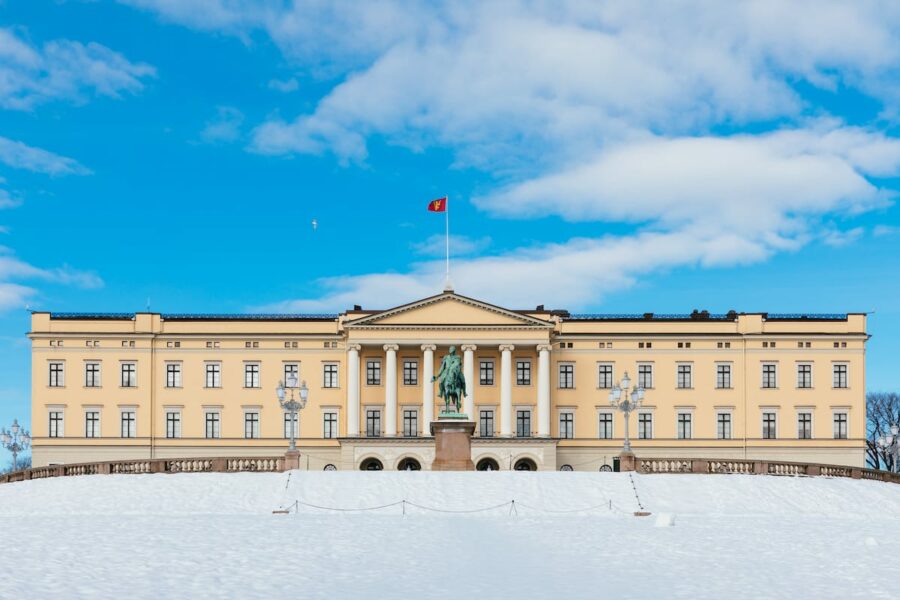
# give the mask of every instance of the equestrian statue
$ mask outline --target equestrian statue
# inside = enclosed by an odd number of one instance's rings
[[[439,381],[439,397],[445,401],[445,410],[441,413],[449,415],[455,414],[449,410],[452,402],[455,406],[455,413],[459,414],[462,410],[462,401],[465,394],[466,384],[459,355],[456,352],[455,346],[451,346],[447,355],[443,359],[438,374],[432,378],[432,382]]]

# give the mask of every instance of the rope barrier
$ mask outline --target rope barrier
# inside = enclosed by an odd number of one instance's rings
[[[628,473],[629,477],[637,503],[641,511],[644,511],[645,509],[640,500],[633,477],[631,472]]]
[[[537,512],[549,514],[572,514],[582,512],[594,511],[606,507],[609,511],[625,515],[630,515],[630,513],[619,508],[609,499],[603,503],[586,507],[571,509],[547,509],[518,502],[514,499],[508,502],[482,508],[468,509],[449,509],[432,507],[416,503],[405,499],[390,503],[377,506],[353,508],[322,506],[297,499],[283,511],[293,509],[298,515],[300,506],[321,510],[350,513],[357,512],[370,512],[400,506],[402,515],[407,515],[407,506],[430,512],[449,514],[469,514],[482,513],[496,510],[509,506],[509,516],[519,516],[518,507]]]

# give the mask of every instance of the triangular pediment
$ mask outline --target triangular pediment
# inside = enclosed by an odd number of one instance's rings
[[[384,327],[507,327],[544,329],[553,327],[553,323],[524,314],[499,307],[450,292],[439,295],[356,319],[345,321],[344,326],[349,328]]]

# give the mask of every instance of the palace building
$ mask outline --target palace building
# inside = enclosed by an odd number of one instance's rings
[[[429,469],[435,453],[429,425],[443,407],[431,378],[451,345],[462,355],[467,388],[463,411],[477,424],[471,457],[479,469],[595,470],[611,466],[624,444],[624,416],[609,404],[610,391],[627,373],[634,384],[645,388],[644,404],[631,414],[629,428],[633,450],[638,457],[739,458],[865,466],[865,314],[694,313],[682,315],[571,314],[561,310],[511,310],[449,292],[387,310],[352,309],[338,315],[272,314],[268,315],[32,313],[32,457],[35,466],[125,459],[280,455],[287,449],[291,422],[275,395],[279,381],[305,380],[309,399],[296,423],[301,469]]]

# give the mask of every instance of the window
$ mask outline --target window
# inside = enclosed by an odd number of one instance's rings
[[[221,365],[218,363],[208,363],[206,366],[206,380],[205,387],[210,388],[217,388],[221,387]]]
[[[717,374],[716,387],[719,389],[730,389],[732,386],[732,366],[729,364],[717,364]]]
[[[123,411],[121,414],[121,438],[132,438],[136,437],[136,413],[133,411]]]
[[[516,385],[523,386],[531,386],[531,362],[529,361],[521,360],[516,362]]]
[[[247,439],[258,439],[260,434],[259,425],[259,412],[245,412],[244,416],[245,426],[244,437]]]
[[[602,363],[597,366],[599,371],[598,386],[601,389],[611,389],[613,386],[613,364]]]
[[[639,342],[638,347],[642,349],[644,348],[649,349],[653,348],[652,347],[652,342]]]
[[[181,413],[178,411],[166,411],[166,438],[171,439],[176,439],[181,437]]]
[[[97,411],[89,411],[85,413],[85,438],[96,438],[100,437],[100,413]]]
[[[848,417],[847,413],[840,412],[842,413],[834,413],[833,419],[834,425],[834,439],[848,439]]]
[[[677,345],[678,348],[687,348],[687,349],[691,348],[691,342],[678,342]]]
[[[418,434],[418,414],[417,410],[411,409],[403,410],[403,435],[406,437],[416,437]]]
[[[531,410],[517,410],[517,424],[516,437],[531,437]]]
[[[481,437],[494,437],[494,410],[481,410],[479,414],[479,429]]]
[[[677,367],[677,388],[682,389],[688,389],[692,388],[692,365],[688,364],[679,364]]]
[[[797,364],[797,387],[803,389],[808,389],[813,387],[812,380],[812,364]]]
[[[494,385],[494,362],[484,360],[480,361],[479,372],[479,384],[487,386]]]
[[[732,439],[732,415],[729,413],[719,413],[717,417],[717,439]]]
[[[136,387],[136,363],[121,363],[121,387]]]
[[[182,387],[182,378],[181,363],[166,363],[166,388],[178,388]]]
[[[601,412],[599,415],[599,439],[613,439],[613,414],[609,412]]]
[[[762,420],[762,439],[776,439],[777,436],[776,413],[772,412],[764,412]]]
[[[808,412],[798,413],[798,439],[812,439],[812,414]]]
[[[324,375],[323,388],[338,388],[338,365],[335,363],[329,363],[324,365],[324,370],[323,377]]]
[[[570,412],[562,412],[559,416],[559,437],[562,439],[573,439],[574,435],[574,415]]]
[[[299,363],[285,363],[284,366],[284,377],[283,382],[285,386],[288,386],[289,382],[293,381],[296,385],[300,385],[299,370]]]
[[[731,342],[718,342],[717,344],[717,348],[730,348],[731,346]]]
[[[692,439],[692,413],[678,413],[677,418],[677,439]]]
[[[645,389],[649,389],[653,388],[653,365],[649,364],[638,365],[638,386]]]
[[[777,364],[762,364],[762,388],[773,389],[777,387]]]
[[[101,387],[100,372],[100,363],[91,362],[93,363],[85,363],[85,387]]]
[[[60,362],[51,362],[49,365],[49,387],[64,387],[64,363]]]
[[[49,438],[58,438],[64,436],[64,421],[63,412],[59,411],[51,411],[49,414]]]
[[[366,365],[366,385],[373,386],[380,386],[382,383],[382,377],[381,360],[367,360]],[[324,387],[331,387],[327,385]]]
[[[418,362],[414,360],[405,360],[403,363],[403,385],[412,386],[418,385]]]
[[[640,413],[638,416],[638,439],[652,439],[653,435],[653,421],[652,414],[648,413]]]
[[[833,367],[833,387],[836,388],[843,389],[848,387],[848,365],[844,364],[835,364]]]
[[[299,426],[299,413],[294,413],[292,418],[292,414],[289,412],[285,412],[283,416],[283,437],[289,440],[292,436],[292,424],[294,437],[298,437],[300,433]]]
[[[333,412],[325,412],[323,416],[323,437],[326,439],[338,438],[338,426],[337,413]]]
[[[366,437],[379,437],[381,434],[381,411],[377,409],[372,410],[367,410],[366,421]]]
[[[220,414],[217,412],[207,412],[205,415],[205,437],[208,439],[216,439],[220,438]]]
[[[564,389],[574,389],[574,364],[568,363],[563,363],[559,365],[559,388]]]
[[[260,388],[260,368],[259,364],[245,364],[245,388]]]

